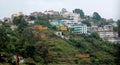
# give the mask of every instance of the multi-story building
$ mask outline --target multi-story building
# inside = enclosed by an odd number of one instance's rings
[[[87,25],[83,24],[76,24],[72,25],[71,29],[73,33],[80,34],[87,34]]]
[[[76,24],[80,24],[82,23],[76,20],[62,20],[65,26],[67,26],[69,29],[72,25]]]
[[[11,15],[11,19],[13,20],[14,18],[20,16],[20,15],[24,15],[23,12],[17,12],[19,13],[15,13]]]
[[[114,37],[118,37],[118,33],[113,31],[98,31],[99,36],[102,38],[107,38]]]
[[[113,26],[111,25],[106,25],[102,28],[106,31],[109,31],[107,30],[112,31],[113,30]]]

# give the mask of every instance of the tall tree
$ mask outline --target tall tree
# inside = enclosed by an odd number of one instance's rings
[[[83,10],[79,9],[74,9],[73,12],[74,13],[80,14],[80,17],[83,18],[85,17]]]
[[[93,19],[98,20],[98,21],[101,20],[101,16],[96,12],[94,12],[93,15]]]
[[[119,30],[120,26],[120,20],[117,21],[118,29],[118,35],[120,38],[120,28]]]
[[[21,15],[17,17],[16,16],[13,20],[13,23],[18,26],[17,30],[21,33],[28,25],[28,24],[24,18],[24,17],[25,16]]]

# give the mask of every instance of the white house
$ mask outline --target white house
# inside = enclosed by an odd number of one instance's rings
[[[113,30],[113,26],[111,25],[106,25],[102,28],[106,31],[108,31]]]
[[[60,31],[53,33],[57,36],[62,38],[63,39],[69,40],[70,38],[70,36],[66,36],[62,34],[64,33]]]
[[[91,27],[91,31],[94,32],[98,31],[98,26],[92,25]]]
[[[34,24],[36,22],[33,20],[29,20],[31,21],[27,21],[29,25],[30,24]]]
[[[17,26],[15,25],[11,25],[10,29],[11,28],[13,30],[17,29]]]
[[[114,37],[118,37],[118,33],[113,31],[98,31],[99,36],[102,38]]]
[[[62,14],[63,17],[68,18],[72,20],[79,20],[77,21],[81,20],[80,17],[80,15],[76,13],[68,12],[66,12]]]

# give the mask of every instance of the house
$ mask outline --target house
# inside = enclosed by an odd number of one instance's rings
[[[51,26],[55,27],[59,30],[63,31],[68,29],[68,27],[64,25],[63,21],[61,20],[55,20],[57,21],[49,22]]]
[[[105,25],[101,27],[97,27],[98,30],[96,31],[113,31],[113,26],[111,25]]]
[[[98,31],[98,33],[100,37],[101,38],[106,41],[118,43],[116,42],[120,42],[120,38],[118,37],[118,33],[113,31]]]
[[[20,16],[20,15],[24,15],[23,12],[17,12],[19,13],[15,13],[11,15],[11,19],[13,20],[14,18]]]
[[[49,27],[44,27],[40,25],[38,25],[34,27],[36,28],[34,29],[41,30],[47,30],[48,28]]]
[[[118,37],[118,33],[113,31],[98,31],[98,33],[101,39],[102,38],[107,38],[114,37]]]
[[[110,37],[118,37],[118,33],[113,31],[113,26],[111,25],[106,25],[102,27],[98,27],[98,30],[97,31],[101,38]]]
[[[111,31],[113,30],[113,26],[111,25],[107,25],[103,26],[103,29],[106,31],[110,30],[108,31],[112,30]]]
[[[97,32],[98,30],[98,26],[94,26],[96,25],[92,26],[91,27],[91,31],[93,32]]]
[[[4,17],[3,19],[5,23],[12,23],[11,19],[8,17]]]
[[[90,34],[91,34],[92,30],[91,27],[87,27],[87,33]]]
[[[55,31],[55,35],[59,36],[63,36],[63,33],[60,31],[56,32]]]
[[[18,16],[21,15],[23,15],[23,12],[18,12]]]
[[[29,20],[31,21],[27,21],[29,25],[30,24],[34,24],[36,22],[33,20]]]
[[[87,34],[87,25],[83,24],[74,24],[73,26],[72,24],[71,30],[73,33],[80,34]]]
[[[76,13],[68,12],[66,12],[62,14],[63,17],[68,18],[71,20],[79,20],[77,21],[81,20],[80,17],[80,15]]]
[[[54,34],[59,37],[63,39],[69,40],[70,38],[70,36],[63,35],[63,32],[59,31],[57,32],[54,33]]]
[[[41,12],[35,12],[37,11],[33,12],[29,15],[34,16],[36,17],[37,16],[42,16],[44,14]]]
[[[15,13],[16,14],[12,14],[11,17],[12,20],[19,15]]]
[[[9,27],[13,30],[17,29],[17,26],[16,25],[12,25]]]
[[[104,28],[102,27],[98,27],[97,29],[98,33],[100,31],[104,31]]]
[[[64,26],[63,21],[61,20],[57,20],[55,21],[49,22],[51,26]]]
[[[98,27],[98,30],[97,31],[100,37],[101,38],[106,41],[113,42],[115,43],[120,42],[120,38],[118,36],[118,32],[113,31],[113,26],[111,25],[105,25],[102,27]]]
[[[67,27],[65,26],[55,26],[59,29],[58,30],[64,31],[67,30]]]

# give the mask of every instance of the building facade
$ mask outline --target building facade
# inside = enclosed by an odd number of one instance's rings
[[[76,24],[72,25],[71,29],[73,33],[78,34],[87,34],[87,25],[83,24]]]

